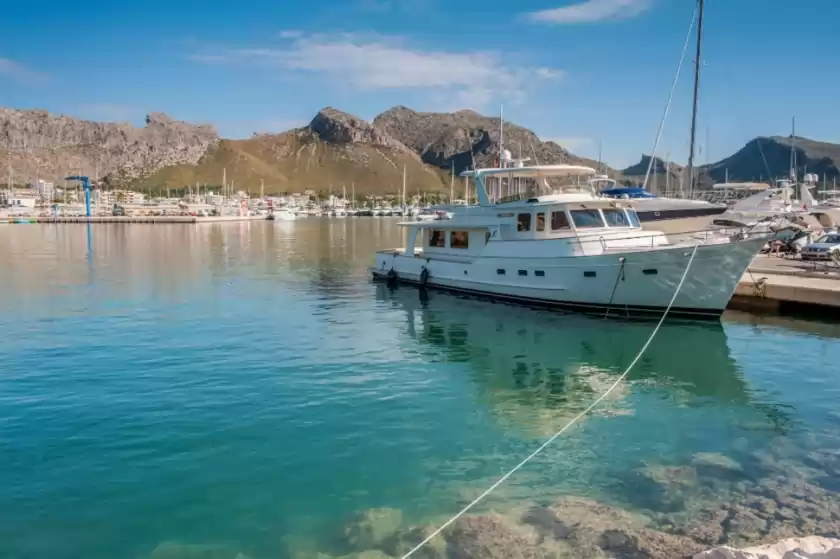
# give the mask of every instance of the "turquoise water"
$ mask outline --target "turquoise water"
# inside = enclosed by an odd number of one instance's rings
[[[163,542],[224,545],[256,559],[291,556],[295,550],[327,544],[349,514],[371,507],[398,507],[411,522],[431,522],[456,511],[594,399],[627,366],[649,334],[652,324],[600,320],[431,293],[422,301],[417,290],[370,283],[367,270],[374,249],[401,245],[401,233],[390,219],[357,219],[188,226],[0,226],[0,555],[9,558],[129,558],[145,556]],[[682,464],[700,451],[724,454],[749,467],[757,453],[782,448],[792,464],[805,463],[811,450],[840,444],[840,326],[787,319],[759,320],[732,314],[718,324],[668,323],[629,379],[595,412],[499,489],[487,505],[498,509],[550,495],[579,494],[633,508],[645,505],[631,474],[644,464]]]

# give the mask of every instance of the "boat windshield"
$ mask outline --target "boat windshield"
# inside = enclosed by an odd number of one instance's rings
[[[608,227],[630,227],[630,222],[627,216],[622,209],[612,208],[604,208],[602,211],[607,223]]]
[[[596,209],[592,209],[588,210],[574,210],[570,211],[571,216],[574,223],[575,227],[579,229],[584,228],[589,228],[604,227],[603,218],[602,220],[601,213]]]
[[[640,221],[637,214],[635,210],[629,207],[626,211],[631,224],[634,227],[640,227]]]

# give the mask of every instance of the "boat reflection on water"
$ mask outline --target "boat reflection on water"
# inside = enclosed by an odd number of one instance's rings
[[[408,336],[434,349],[433,359],[469,364],[469,374],[493,413],[503,425],[525,426],[531,434],[548,435],[576,415],[607,389],[626,368],[644,344],[655,325],[651,323],[608,320],[493,303],[435,292],[422,299],[414,288],[390,289],[381,284],[377,289],[377,298],[403,308],[406,313]],[[628,377],[601,405],[597,415],[634,414],[633,405],[626,400],[631,390],[659,391],[665,397],[682,405],[750,405],[749,390],[729,352],[725,330],[720,323],[668,322],[662,326],[654,341]]]

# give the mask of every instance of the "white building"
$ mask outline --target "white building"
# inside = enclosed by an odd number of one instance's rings
[[[55,186],[53,182],[44,181],[39,179],[33,183],[33,188],[38,194],[41,199],[47,201],[51,201],[55,195]]]
[[[94,198],[99,204],[106,205],[120,204],[141,205],[145,202],[145,195],[140,192],[129,190],[116,189],[114,190],[97,190],[98,198],[95,194]]]

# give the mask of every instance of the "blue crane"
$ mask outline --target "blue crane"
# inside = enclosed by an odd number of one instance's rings
[[[84,190],[85,196],[85,200],[86,216],[91,218],[91,208],[90,204],[91,200],[91,187],[89,179],[87,176],[69,176],[64,179],[66,180],[73,181],[77,181],[81,182]]]

